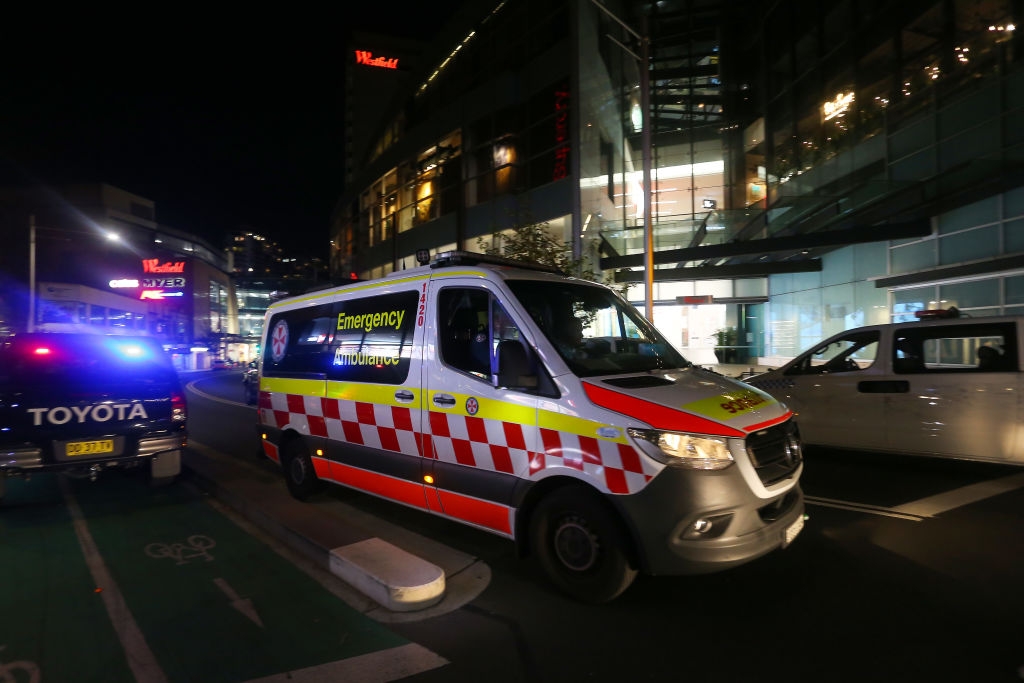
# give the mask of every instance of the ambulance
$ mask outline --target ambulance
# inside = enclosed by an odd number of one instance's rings
[[[522,555],[533,555],[558,589],[579,600],[598,603],[617,597],[640,572],[652,575],[700,574],[730,568],[790,545],[804,524],[801,443],[793,412],[764,392],[689,363],[636,309],[608,287],[568,276],[545,266],[466,252],[446,252],[412,270],[273,302],[266,313],[259,380],[258,416],[263,452],[281,467],[291,495],[302,500],[329,481],[512,539]]]

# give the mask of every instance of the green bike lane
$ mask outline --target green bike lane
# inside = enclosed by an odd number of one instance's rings
[[[38,666],[41,681],[140,681],[391,680],[443,665],[445,661],[349,606],[320,583],[208,504],[196,489],[180,484],[154,489],[141,477],[112,472],[93,483],[43,475],[27,481],[11,480],[0,513],[0,680],[7,662],[26,662]]]

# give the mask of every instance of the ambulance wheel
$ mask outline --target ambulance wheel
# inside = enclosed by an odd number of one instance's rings
[[[637,574],[630,561],[627,552],[627,536],[621,524],[607,504],[595,493],[582,487],[574,485],[555,490],[539,503],[532,516],[530,536],[532,549],[546,573],[557,587],[572,597],[585,602],[600,603],[609,601],[623,592],[632,582]]]
[[[304,500],[319,489],[320,484],[307,448],[301,439],[295,438],[288,442],[283,451],[283,469],[288,488],[291,495],[298,500]]]

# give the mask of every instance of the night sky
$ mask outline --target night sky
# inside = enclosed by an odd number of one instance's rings
[[[33,38],[6,44],[0,52],[0,184],[104,182],[155,201],[158,223],[200,235],[220,247],[226,235],[244,226],[269,236],[289,251],[326,257],[329,216],[343,185],[343,86],[347,31],[360,30],[410,37],[429,37],[458,3],[399,2],[356,5],[345,1],[339,9],[317,14],[230,17],[209,15],[130,17],[35,18],[23,27]]]

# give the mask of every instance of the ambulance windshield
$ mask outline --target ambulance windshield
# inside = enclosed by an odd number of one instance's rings
[[[603,287],[559,281],[509,280],[507,284],[574,373],[581,377],[641,372],[686,367],[691,365],[657,330],[632,307]]]

